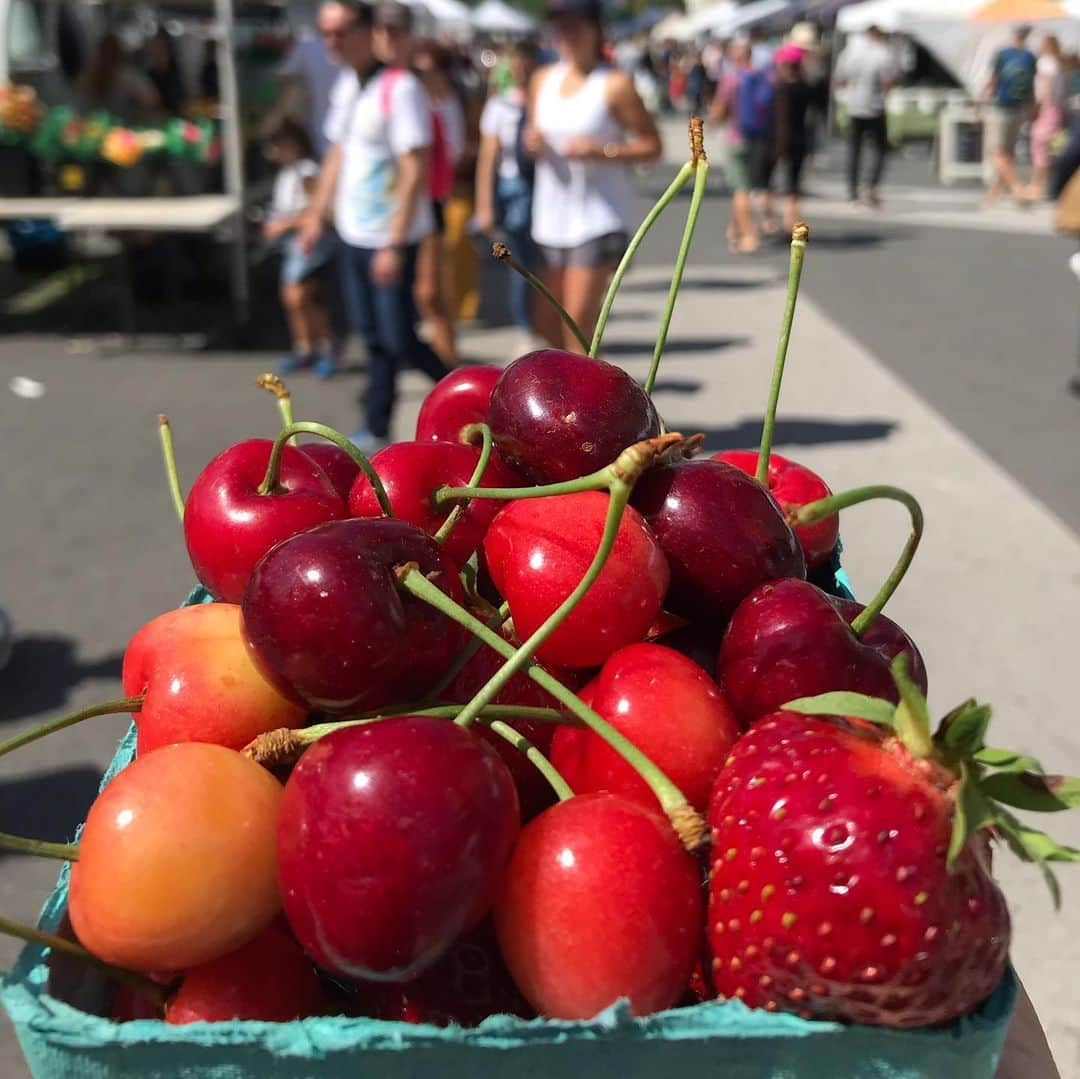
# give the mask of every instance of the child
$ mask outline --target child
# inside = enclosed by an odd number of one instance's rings
[[[270,215],[264,226],[264,235],[270,239],[280,239],[282,248],[281,299],[287,316],[293,349],[279,364],[279,373],[284,374],[311,367],[319,378],[330,378],[335,369],[328,313],[323,299],[320,273],[334,257],[335,243],[332,234],[324,233],[315,248],[307,255],[300,250],[297,231],[318,171],[310,140],[304,128],[292,118],[285,118],[275,127],[268,140],[268,154],[280,167],[274,182]]]

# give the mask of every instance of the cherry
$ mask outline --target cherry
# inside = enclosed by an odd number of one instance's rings
[[[480,456],[478,448],[459,442],[417,441],[393,444],[375,454],[370,462],[382,481],[396,517],[413,524],[434,536],[453,508],[453,503],[437,507],[432,498],[439,486],[468,486]],[[445,551],[457,565],[463,564],[479,546],[488,527],[503,504],[496,500],[476,498],[467,503],[460,518],[444,544]],[[379,517],[382,512],[370,481],[362,475],[355,480],[348,501],[350,512],[354,517]],[[522,480],[492,456],[479,487],[511,487],[520,485]]]
[[[335,490],[343,502],[347,504],[352,486],[360,472],[360,467],[344,449],[327,440],[319,440],[300,445],[299,449],[325,472]]]
[[[270,551],[255,569],[242,602],[244,634],[258,667],[277,687],[314,707],[328,712],[361,711],[422,695],[444,673],[464,643],[466,633],[443,614],[396,589],[393,568],[414,561],[425,575],[458,602],[462,595],[456,569],[433,538],[411,524],[387,518],[333,521],[284,541]]]
[[[719,651],[718,678],[724,694],[741,721],[747,726],[792,700],[833,691],[853,691],[894,701],[899,697],[888,665],[898,649],[897,637],[884,626],[880,632],[883,648],[858,638],[847,624],[859,611],[843,611],[842,604],[807,582],[790,579],[765,583],[749,595],[732,616]],[[920,656],[911,643],[910,664],[926,673]],[[899,647],[905,649],[911,640],[904,635]]]
[[[764,581],[784,577],[805,577],[805,563],[799,543],[772,496],[761,485],[734,466],[717,460],[692,460],[647,472],[636,484],[631,501],[652,528],[668,560],[671,573],[671,586],[666,606],[689,620],[724,621],[749,592]]]
[[[674,782],[697,810],[706,812],[714,780],[739,734],[739,725],[715,683],[693,661],[662,645],[643,643],[623,647],[608,659],[591,685],[591,707],[639,748]],[[660,809],[655,796],[633,768],[602,739],[591,731],[564,726],[558,729],[552,742],[551,761],[577,794],[603,790],[648,807]]]
[[[914,641],[901,626],[883,614],[878,614],[861,635],[862,643],[877,651],[890,666],[893,659],[902,652],[908,656],[908,676],[925,697],[928,691],[928,679],[924,660]],[[828,599],[850,625],[865,608],[864,604],[846,598],[829,595]]]
[[[687,623],[655,639],[657,643],[675,650],[694,662],[707,674],[709,678],[715,680],[717,667],[717,656],[722,639],[724,627],[718,627],[698,623]]]
[[[415,436],[417,441],[440,441],[459,442],[463,428],[471,424],[486,421],[492,390],[502,372],[502,368],[494,365],[481,364],[459,367],[444,377],[429,391],[422,404],[418,416]]]
[[[550,348],[528,353],[507,366],[493,389],[488,416],[496,447],[512,468],[536,483],[565,481],[599,470],[614,461],[626,446],[659,435],[659,419],[649,396],[624,370],[608,362]]]
[[[769,458],[768,471],[768,488],[790,521],[792,513],[804,506],[833,494],[827,484],[813,470],[772,452]],[[809,525],[794,524],[793,528],[802,547],[808,572],[815,570],[828,560],[835,548],[839,537],[839,514],[832,514]],[[751,476],[755,476],[758,460],[758,451],[730,450],[713,455],[713,459],[729,463]]]
[[[119,1023],[144,1019],[160,1020],[162,1016],[162,1004],[141,993],[133,987],[117,982],[112,988],[109,1015],[113,1022]]]
[[[321,983],[310,960],[287,932],[272,925],[235,951],[186,971],[179,988],[166,1007],[164,1021],[175,1026],[195,1022],[223,1022],[233,1020],[253,1020],[269,1022],[285,1022],[323,1013],[325,1004]]]
[[[258,490],[267,470],[272,444],[269,440],[249,440],[231,446],[212,460],[201,472],[190,489],[185,507],[184,534],[193,567],[200,582],[216,597],[227,602],[238,603],[255,564],[276,543],[316,525],[346,516],[346,506],[321,468],[296,447],[284,446],[277,491],[263,495]]]
[[[267,771],[235,751],[211,744],[184,743],[163,747],[138,758],[111,781],[92,804],[78,846],[78,860],[71,866],[69,912],[75,935],[90,952],[112,964],[139,971],[183,970],[208,962],[238,948],[265,928],[280,910],[274,843],[283,788]]]
[[[701,875],[697,864],[685,851],[661,813],[608,793],[578,795],[547,810],[523,829],[496,903],[495,920],[502,952],[514,980],[530,1003],[544,1016],[563,1019],[589,1019],[620,998],[628,998],[634,1015],[644,1015],[673,1006],[681,997],[698,957],[702,914]]]
[[[609,497],[598,490],[522,500],[508,504],[493,521],[484,540],[485,557],[494,583],[509,604],[517,635],[527,639],[559,606],[581,581],[601,541]],[[620,647],[643,638],[659,612],[668,584],[668,567],[655,536],[636,511],[628,506],[621,518],[613,549],[597,579],[575,608],[536,653],[540,660],[571,668],[596,667]]]
[[[462,933],[476,923],[489,907],[519,831],[518,808],[512,780],[495,751],[468,730],[442,718],[408,716],[342,729],[319,740],[301,757],[286,786],[278,835],[278,863],[284,908],[291,927],[305,950],[321,966],[337,976],[383,981],[407,981],[435,963]]]
[[[138,752],[141,756],[161,746],[178,742],[209,742],[240,750],[260,733],[283,727],[300,727],[306,722],[306,711],[282,695],[265,680],[253,663],[242,635],[239,605],[216,603],[181,608],[158,616],[142,627],[130,641],[124,655],[122,677],[125,695],[145,698],[134,718],[137,728]]]

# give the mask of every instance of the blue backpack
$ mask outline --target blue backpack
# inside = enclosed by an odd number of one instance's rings
[[[753,70],[740,74],[735,97],[737,126],[740,133],[747,138],[759,138],[768,136],[772,132],[775,89],[768,72],[761,70]]]

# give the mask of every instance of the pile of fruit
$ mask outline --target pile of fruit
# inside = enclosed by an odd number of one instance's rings
[[[932,729],[925,701],[927,674],[912,638],[880,612],[914,553],[922,527],[917,502],[891,486],[835,494],[810,470],[771,453],[773,421],[807,233],[795,233],[789,298],[760,451],[699,457],[701,438],[667,432],[648,391],[619,367],[592,356],[545,348],[500,367],[465,367],[436,384],[422,406],[414,438],[365,459],[343,436],[316,422],[292,423],[286,390],[273,380],[287,423],[275,440],[245,439],[212,459],[183,498],[173,465],[169,472],[191,562],[208,600],[157,616],[133,636],[122,664],[125,699],[57,721],[0,749],[108,710],[133,713],[138,755],[96,798],[76,847],[4,837],[3,844],[71,861],[69,917],[78,945],[27,929],[25,936],[76,952],[117,978],[113,1017],[162,1016],[167,1023],[343,1014],[469,1027],[494,1014],[584,1020],[623,998],[636,1016],[719,997],[811,1018],[900,1028],[942,1023],[975,1010],[1005,975],[1010,917],[989,869],[992,840],[1039,864],[1080,858],[1017,819],[1010,809],[1057,809],[1078,804],[1078,781],[1046,775],[1033,759],[985,744],[990,709],[968,700]],[[836,593],[837,512],[879,496],[904,503],[915,526],[894,572],[866,607]]]

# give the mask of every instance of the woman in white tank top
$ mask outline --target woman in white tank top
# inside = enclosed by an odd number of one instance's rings
[[[662,149],[659,135],[628,74],[611,68],[602,60],[602,14],[599,0],[550,0],[547,8],[560,61],[537,72],[531,81],[524,145],[536,160],[531,234],[538,247],[541,277],[587,335],[591,335],[608,282],[625,248],[633,222],[633,193],[630,171],[632,164],[656,161]],[[581,348],[551,306],[540,304],[536,316],[538,330],[552,345],[575,350]]]

